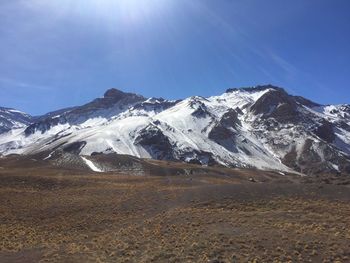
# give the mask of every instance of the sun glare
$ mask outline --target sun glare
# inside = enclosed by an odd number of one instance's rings
[[[41,10],[41,11],[48,10],[58,13],[61,15],[70,15],[82,17],[93,18],[109,21],[121,21],[124,23],[136,24],[151,19],[161,13],[162,10],[170,5],[171,0],[74,0],[76,1],[68,0],[54,0],[48,1],[32,0],[30,5]]]

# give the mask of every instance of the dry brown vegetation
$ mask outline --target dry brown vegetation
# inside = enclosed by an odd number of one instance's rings
[[[327,184],[317,181],[307,182],[291,177],[282,181],[270,179],[263,183],[258,179],[266,177],[263,172],[233,170],[232,176],[193,175],[146,177],[125,176],[112,174],[98,174],[38,168],[5,168],[0,170],[0,262],[219,262],[350,262],[350,189],[346,186]],[[252,175],[257,182],[248,181]]]

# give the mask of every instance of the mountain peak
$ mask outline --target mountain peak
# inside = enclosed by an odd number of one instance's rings
[[[146,99],[142,96],[134,93],[130,93],[124,92],[115,88],[110,88],[112,89],[108,89],[104,94],[104,98],[106,99],[110,99],[114,101],[118,101],[123,99],[126,98],[142,99]]]
[[[266,84],[268,85],[260,85],[252,87],[247,87],[235,88],[231,88],[226,90],[226,93],[230,93],[236,91],[241,91],[256,92],[263,91],[269,89],[271,89],[279,91],[284,91],[284,89],[270,84]]]
[[[104,94],[104,97],[107,98],[112,98],[124,96],[126,93],[122,91],[115,88],[110,88],[112,89],[108,89]]]

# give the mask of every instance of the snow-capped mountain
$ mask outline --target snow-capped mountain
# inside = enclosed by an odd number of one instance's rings
[[[15,127],[9,131],[0,135],[0,154],[26,154],[61,151],[83,155],[93,155],[99,153],[113,153],[133,155],[137,157],[170,160],[178,160],[206,165],[218,164],[233,167],[251,167],[284,171],[294,171],[307,174],[320,173],[350,173],[350,105],[326,106],[318,104],[304,98],[290,95],[285,90],[269,85],[249,88],[230,89],[221,95],[206,98],[197,96],[177,101],[172,101],[159,98],[146,98],[142,96],[113,89],[107,91],[104,96],[82,106],[59,111],[36,119],[26,127]]]
[[[31,123],[33,118],[29,115],[20,111],[10,108],[8,108],[0,107],[0,134],[10,131],[11,129],[15,129],[25,127]]]

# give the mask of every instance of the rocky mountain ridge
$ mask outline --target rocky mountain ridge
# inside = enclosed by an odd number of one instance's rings
[[[237,89],[230,89],[220,96],[205,97],[195,96],[182,100],[172,101],[160,98],[144,98],[143,96],[114,89],[107,90],[104,96],[82,106],[57,111],[38,118],[29,118],[27,122],[10,128],[3,128],[0,137],[0,153],[4,155],[11,154],[27,154],[62,151],[82,155],[108,154],[113,153],[130,155],[142,158],[150,158],[164,160],[176,160],[204,165],[222,165],[230,167],[242,167],[308,174],[329,173],[350,174],[350,105],[321,105],[305,98],[288,94],[284,89],[270,85]]]

